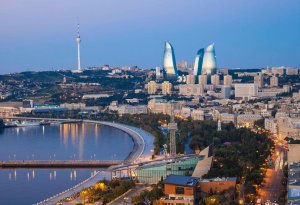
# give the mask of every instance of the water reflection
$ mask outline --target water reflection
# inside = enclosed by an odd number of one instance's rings
[[[120,159],[125,159],[133,148],[133,143],[126,133],[116,129],[100,125],[75,123],[71,124],[50,125],[19,128],[6,128],[0,138],[0,160],[62,160],[79,159],[88,160],[109,160],[117,158]],[[90,169],[2,169],[0,172],[0,197],[2,201],[9,201],[13,204],[33,204],[57,193],[76,185],[87,178],[96,174],[98,170]],[[110,173],[104,173],[104,178],[110,178]],[[42,189],[39,187],[47,187],[47,189]]]

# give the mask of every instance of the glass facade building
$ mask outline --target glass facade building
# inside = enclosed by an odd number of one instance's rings
[[[201,75],[203,61],[204,53],[204,48],[203,48],[199,50],[198,51],[195,59],[194,66],[194,75],[196,76]]]
[[[217,69],[217,65],[215,51],[214,44],[210,44],[205,50],[203,60],[202,69],[201,73],[204,75],[211,75],[216,74]]]
[[[151,184],[155,184],[157,183],[162,179],[166,179],[167,176],[172,174],[176,175],[191,176],[198,162],[199,161],[204,159],[204,155],[199,155],[197,156],[189,157],[185,159],[178,159],[170,161],[165,161],[160,163],[138,167],[136,170],[136,176],[139,181],[143,183]]]
[[[165,42],[164,58],[163,61],[163,67],[167,75],[167,76],[171,77],[173,76],[177,76],[177,70],[175,57],[174,50],[172,46],[169,42]]]

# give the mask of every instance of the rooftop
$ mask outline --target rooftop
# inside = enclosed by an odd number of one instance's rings
[[[199,178],[192,177],[188,176],[172,175],[169,175],[163,182],[163,184],[170,184],[184,186],[195,186],[199,180]]]

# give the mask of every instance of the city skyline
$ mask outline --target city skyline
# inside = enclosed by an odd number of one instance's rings
[[[81,45],[81,64],[82,68],[107,64],[114,66],[136,65],[143,68],[162,67],[163,53],[163,42],[170,41],[176,48],[176,61],[186,60],[193,62],[194,54],[201,46],[214,42],[217,46],[218,67],[241,68],[258,68],[270,66],[300,66],[298,58],[300,51],[300,30],[298,24],[300,20],[299,8],[300,3],[294,0],[286,2],[276,1],[260,1],[242,2],[235,0],[231,0],[224,4],[214,1],[202,1],[176,2],[168,0],[163,2],[157,1],[147,2],[131,0],[125,4],[117,1],[91,1],[88,5],[79,0],[70,2],[47,1],[42,3],[35,0],[17,2],[3,0],[0,10],[0,21],[2,28],[0,43],[0,67],[1,73],[17,72],[31,70],[48,70],[65,68],[69,69],[77,67],[76,27],[78,18],[81,26],[81,34],[84,41]],[[123,53],[116,58],[115,52]],[[142,49],[141,44],[148,49]]]

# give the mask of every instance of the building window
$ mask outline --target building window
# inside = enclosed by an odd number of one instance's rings
[[[178,194],[184,194],[184,188],[182,187],[176,187],[175,189],[175,193]]]

